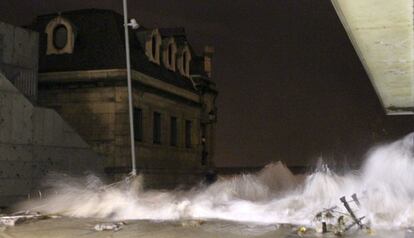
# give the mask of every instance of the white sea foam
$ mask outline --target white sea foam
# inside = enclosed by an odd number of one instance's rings
[[[370,153],[363,167],[358,171],[350,171],[344,175],[336,174],[323,164],[315,172],[305,176],[294,176],[285,165],[280,162],[269,164],[258,173],[240,175],[228,178],[221,178],[210,186],[200,186],[187,191],[147,191],[142,188],[142,177],[129,178],[116,184],[105,186],[97,177],[89,176],[85,179],[73,178],[61,178],[50,183],[53,188],[53,193],[38,201],[31,201],[24,203],[19,207],[47,213],[56,213],[69,216],[82,217],[110,218],[115,220],[128,219],[147,219],[162,220],[185,219],[220,219],[267,224],[276,223],[287,223],[309,225],[314,225],[315,214],[326,208],[341,204],[338,198],[356,193],[359,195],[362,207],[357,213],[367,216],[373,227],[386,228],[414,227],[414,132],[399,141],[373,149]]]

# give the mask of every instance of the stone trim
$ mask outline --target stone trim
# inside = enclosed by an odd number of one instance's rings
[[[50,83],[74,83],[93,82],[93,80],[106,81],[113,81],[114,78],[120,78],[118,79],[126,78],[126,69],[109,69],[105,70],[97,70],[75,71],[57,72],[39,73],[39,84]],[[133,69],[131,73],[132,79],[134,84],[137,83],[151,87],[156,89],[191,101],[195,103],[199,103],[200,99],[198,94],[167,83],[134,70]]]
[[[75,29],[71,22],[65,18],[61,16],[58,16],[50,21],[46,27],[45,32],[47,35],[47,48],[46,53],[47,55],[56,54],[65,54],[65,53],[69,54],[73,53],[74,49],[75,37]],[[61,25],[63,25],[67,30],[67,40],[66,44],[63,48],[59,49],[55,47],[53,38],[54,36],[54,30]]]

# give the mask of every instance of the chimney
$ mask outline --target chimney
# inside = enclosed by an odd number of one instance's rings
[[[210,46],[205,46],[204,49],[204,70],[207,74],[209,78],[211,78],[212,66],[212,57],[214,53],[214,47]]]

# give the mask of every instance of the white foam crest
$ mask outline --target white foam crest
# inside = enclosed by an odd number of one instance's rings
[[[185,219],[219,219],[270,224],[271,223],[286,223],[312,225],[316,214],[322,210],[336,205],[342,207],[339,198],[357,193],[363,205],[358,215],[366,215],[374,227],[388,228],[409,227],[414,226],[414,132],[399,141],[372,149],[361,171],[351,171],[344,175],[336,174],[323,164],[314,172],[305,177],[293,175],[283,163],[278,162],[267,165],[262,171],[254,174],[245,174],[221,179],[209,186],[200,186],[187,191],[147,191],[142,188],[142,177],[130,178],[110,186],[104,186],[98,178],[90,176],[85,179],[63,178],[48,184],[54,192],[42,200],[25,202],[21,207],[47,213],[56,213],[69,216],[121,219],[147,219],[162,220]]]
[[[387,227],[391,226],[396,227],[406,227],[414,225],[414,139],[414,133],[412,133],[401,140],[395,142],[388,145],[379,147],[372,151],[364,166],[361,180],[362,186],[366,199],[365,208],[368,212],[371,221],[376,224],[382,226]]]

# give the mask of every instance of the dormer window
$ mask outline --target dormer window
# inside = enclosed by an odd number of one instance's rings
[[[187,44],[186,46],[181,47],[179,51],[178,64],[178,68],[180,72],[183,76],[189,77],[190,73],[190,67],[191,57],[190,50]]]
[[[173,43],[169,44],[168,49],[168,54],[167,52],[168,56],[168,64],[170,67],[173,63],[174,54],[173,53],[173,44],[171,44]]]
[[[155,63],[158,64],[160,63],[160,52],[161,38],[157,28],[147,33],[147,34],[145,42],[146,54],[148,58],[150,61]]]
[[[54,54],[69,54],[73,53],[76,34],[74,26],[72,25],[70,21],[66,19],[61,16],[58,16],[49,22],[46,27],[45,31],[47,35],[47,55]]]
[[[155,35],[153,35],[152,38],[152,55],[154,59],[156,58],[157,54],[157,40]]]
[[[163,63],[166,68],[170,70],[175,71],[176,67],[176,55],[177,49],[174,38],[170,37],[170,38],[163,39]]]
[[[187,72],[188,66],[186,62],[187,62],[187,53],[184,53],[183,56],[183,72]]]

